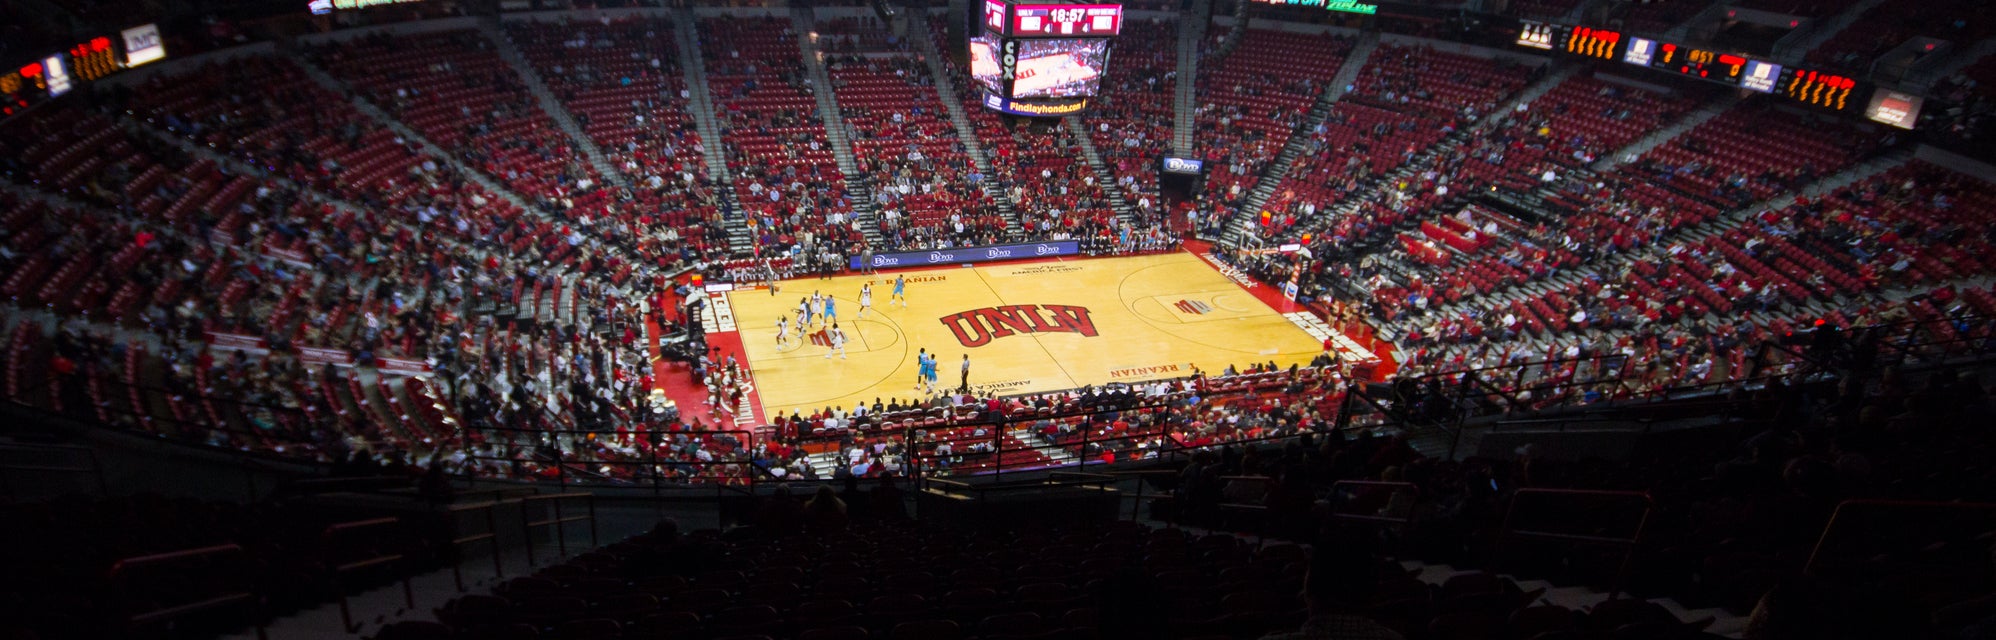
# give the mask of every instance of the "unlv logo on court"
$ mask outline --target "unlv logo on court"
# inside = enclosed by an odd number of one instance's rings
[[[968,310],[938,319],[950,329],[963,347],[978,347],[986,345],[994,339],[1020,334],[1067,332],[1089,337],[1098,336],[1089,311],[1086,307],[1063,305],[1009,305],[999,307]]]

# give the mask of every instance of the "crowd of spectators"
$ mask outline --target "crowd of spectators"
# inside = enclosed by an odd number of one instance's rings
[[[690,116],[688,90],[673,38],[674,24],[663,19],[573,21],[563,18],[554,22],[509,22],[507,33],[584,132],[630,186],[615,190],[615,200],[598,213],[630,227],[644,243],[690,239],[718,249],[726,248],[719,190],[702,160],[708,151]],[[640,246],[638,254],[650,256],[681,254],[676,246]],[[683,258],[707,256],[697,247]]]
[[[598,186],[483,36],[469,31],[366,40],[314,56],[484,173],[489,152],[533,160],[492,177],[530,197],[523,210],[363,113],[299,107],[345,100],[282,56],[250,56],[155,80],[102,106],[32,114],[0,128],[24,152],[8,166],[12,182],[83,202],[81,212],[34,195],[7,200],[7,294],[95,324],[17,318],[9,334],[19,353],[9,392],[37,404],[221,446],[332,457],[436,455],[463,473],[647,476],[635,462],[688,463],[677,478],[712,473],[743,479],[752,460],[802,475],[800,448],[728,436],[657,434],[717,429],[714,416],[653,417],[642,308],[627,290],[662,287],[637,266],[688,266],[723,250],[697,159],[702,142],[672,106],[685,100],[664,21],[515,24],[510,37],[631,175],[679,171],[679,181],[627,190]],[[1629,356],[1653,363],[1639,388],[1741,378],[1741,349],[1815,317],[1843,325],[1987,311],[1990,292],[1961,282],[1980,272],[1988,189],[1962,176],[1921,164],[1734,225],[1717,215],[1740,197],[1773,195],[1843,167],[1881,143],[1863,129],[1834,144],[1754,102],[1733,109],[1621,173],[1586,177],[1587,162],[1687,110],[1697,96],[1659,96],[1603,78],[1574,78],[1483,126],[1473,124],[1526,82],[1514,67],[1421,48],[1384,46],[1319,129],[1260,226],[1266,240],[1304,241],[1308,254],[1229,253],[1224,257],[1273,284],[1297,279],[1307,301],[1359,282],[1372,297],[1352,306],[1400,338],[1415,372],[1563,357]],[[713,18],[704,51],[729,126],[724,136],[761,245],[800,257],[740,267],[749,278],[841,260],[858,242],[815,112],[785,20]],[[873,23],[826,24],[837,54],[827,60],[848,125],[911,155],[867,154],[868,179],[910,190],[883,203],[913,213],[916,189],[978,197],[976,169],[955,142],[923,61]],[[976,109],[971,121],[1029,238],[1085,238],[1118,250],[1170,246],[1153,219],[1125,228],[1107,211],[1105,195],[1064,127],[1018,128]],[[1170,82],[1166,25],[1148,24],[1150,63],[1108,78],[1148,97],[1089,133],[1130,136],[1162,126]],[[1694,165],[1747,172],[1782,161],[1760,150],[1700,146],[1747,129],[1779,135],[1811,160],[1797,173],[1730,179],[1736,194],[1681,189],[1675,182],[1712,178]],[[1317,79],[1229,74],[1224,62],[1209,82],[1236,81],[1217,103],[1250,109],[1308,101]],[[1062,439],[1100,424],[1083,419],[993,436],[1060,449],[1018,464],[1113,454]],[[856,441],[843,458],[877,474],[961,433],[912,442]],[[1541,187],[1559,215],[1530,216],[1464,202],[1465,194]],[[1343,39],[1288,34],[1252,39],[1231,55],[1247,61]],[[355,68],[418,51],[431,55],[404,81],[352,80]],[[935,204],[982,227],[946,240],[915,233],[902,242],[984,242],[1014,237],[978,214]],[[1150,165],[1161,143],[1146,141],[1109,154],[1119,165]],[[841,431],[866,407],[786,420]],[[478,121],[441,121],[433,103],[491,109]],[[686,356],[729,397],[729,365]],[[1221,420],[1195,416],[1227,407],[1184,405],[1201,425],[1176,434],[1190,440]],[[429,370],[415,379],[361,372],[406,364]],[[1891,305],[1865,296],[1910,288],[1922,298]],[[489,442],[466,434],[466,425],[514,430]],[[1152,416],[1129,422],[1140,430],[1178,424]],[[1392,183],[1368,185],[1403,165],[1412,170]],[[1356,207],[1334,216],[1324,204],[1343,199]],[[1677,232],[1703,225],[1717,233],[1693,239]],[[30,366],[53,351],[63,366]],[[985,468],[949,455],[958,472]],[[120,125],[121,110],[148,122]],[[675,309],[664,297],[641,306]]]
[[[1269,30],[1252,30],[1236,49],[1217,59],[1211,50],[1201,66],[1194,132],[1195,152],[1208,166],[1203,206],[1208,213],[1233,212],[1255,186],[1267,162],[1274,158],[1335,76],[1355,43],[1352,37],[1326,33],[1308,34]]]
[[[1109,167],[1124,200],[1132,206],[1141,226],[1158,226],[1167,223],[1168,211],[1158,187],[1158,166],[1172,145],[1174,118],[1173,102],[1177,80],[1177,22],[1155,19],[1127,21],[1115,42],[1112,63],[1088,117],[1093,144]]]
[[[908,43],[889,34],[877,21],[848,18],[819,25],[821,45],[843,53],[827,59],[827,71],[848,128],[858,163],[866,169],[879,213],[878,221],[885,250],[914,249],[993,244],[1007,237],[1004,220],[982,186],[983,178],[964,148],[935,88],[927,62]]]
[[[847,188],[847,176],[837,167],[814,92],[829,88],[812,87],[802,60],[797,35],[788,19],[769,17],[719,17],[700,20],[700,44],[710,91],[722,129],[722,140],[734,181],[734,190],[748,217],[754,253],[774,255],[790,253],[815,263],[826,254],[853,255],[863,236]]]

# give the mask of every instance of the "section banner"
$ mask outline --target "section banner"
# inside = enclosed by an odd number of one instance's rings
[[[880,253],[873,256],[871,265],[863,265],[859,256],[852,257],[849,262],[851,268],[858,269],[868,266],[875,268],[889,268],[954,264],[972,262],[997,261],[1080,255],[1080,250],[1078,241],[1055,241],[1040,243],[1026,243],[954,248],[925,251]]]

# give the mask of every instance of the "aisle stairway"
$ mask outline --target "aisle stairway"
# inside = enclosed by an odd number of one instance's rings
[[[501,185],[491,177],[462,163],[453,153],[439,146],[364,98],[303,55],[287,52],[287,56],[318,84],[329,90],[348,97],[356,110],[371,117],[405,140],[417,144],[429,155],[450,164],[460,173],[487,191],[526,211],[545,215],[539,207]]]
[[[1902,152],[1887,154],[1861,162],[1812,184],[1797,193],[1783,194],[1772,199],[1732,210],[1706,223],[1670,230],[1657,241],[1656,246],[1666,246],[1673,242],[1702,240],[1721,235],[1748,220],[1753,213],[1765,210],[1778,210],[1793,204],[1798,197],[1816,197],[1894,169],[1911,160],[1911,154]],[[1445,316],[1469,310],[1493,308],[1577,284],[1589,278],[1601,278],[1606,274],[1618,273],[1640,257],[1627,253],[1616,253],[1593,262],[1555,275],[1547,279],[1493,291],[1437,307],[1436,312]]]
[[[1584,69],[1578,65],[1559,66],[1509,97],[1467,129],[1455,132],[1430,145],[1410,160],[1388,173],[1370,178],[1364,183],[1365,189],[1354,190],[1350,196],[1331,206],[1331,216],[1354,215],[1362,204],[1383,185],[1393,185],[1430,168],[1436,159],[1445,157],[1471,137],[1469,131],[1482,130],[1503,124],[1519,104],[1529,104],[1548,93]],[[1376,264],[1389,271],[1401,273],[1413,272],[1412,266],[1388,252],[1374,254]],[[1380,235],[1373,242],[1385,241],[1388,235]],[[1355,287],[1347,293],[1361,295]]]
[[[945,108],[959,141],[963,145],[975,168],[982,177],[979,186],[985,194],[992,198],[995,208],[1005,221],[1008,232],[1017,235],[1020,231],[1016,208],[1009,195],[1001,186],[994,167],[976,135],[975,130],[956,91],[949,69],[924,24],[910,27],[911,39],[928,66],[934,89]]]
[[[1124,196],[1124,190],[1115,186],[1115,177],[1097,150],[1086,124],[1080,116],[1068,116],[1063,119],[1064,124],[1074,136],[1085,160],[1091,169],[1098,184],[1104,186],[1103,191],[1111,208],[1117,215],[1118,220],[1126,224],[1133,223],[1134,208]]]
[[[809,82],[819,109],[819,115],[838,167],[843,175],[855,219],[860,222],[862,232],[871,246],[881,246],[877,217],[878,209],[863,169],[857,162],[848,135],[850,130],[845,123],[819,50],[812,37],[815,30],[814,12],[806,5],[791,9],[792,30],[797,34],[800,54],[809,76]]]
[[[697,16],[690,8],[680,8],[673,16],[675,38],[682,62],[681,67],[689,94],[689,108],[704,148],[703,161],[722,207],[729,243],[737,255],[746,254],[753,241],[734,186],[732,176],[726,162],[721,127],[717,118],[696,30]]]
[[[1590,167],[1597,172],[1604,172],[1621,164],[1633,161],[1649,151],[1715,117],[1741,101],[1737,93],[1726,93],[1711,100],[1701,107],[1686,114],[1676,121],[1645,136],[1614,152],[1605,154]]]
[[[606,181],[615,186],[629,186],[629,181],[620,168],[613,165],[596,142],[589,137],[560,99],[556,97],[510,37],[501,27],[498,19],[494,17],[479,20],[479,31],[494,44],[499,57],[509,65],[535,99],[540,107],[583,152],[592,167]]]
[[[1209,25],[1210,0],[1194,0],[1186,15],[1190,18],[1180,19],[1177,45],[1178,59],[1174,101],[1173,154],[1178,157],[1190,157],[1194,151],[1193,139],[1196,128],[1196,84],[1200,47]]]
[[[1262,206],[1268,201],[1288,173],[1295,160],[1309,143],[1313,131],[1327,119],[1333,105],[1345,94],[1345,87],[1351,84],[1379,44],[1379,33],[1368,30],[1358,38],[1353,49],[1331,82],[1326,83],[1307,115],[1300,121],[1276,156],[1267,166],[1254,187],[1243,201],[1239,209],[1232,213],[1223,242],[1237,245],[1253,237],[1248,232]]]

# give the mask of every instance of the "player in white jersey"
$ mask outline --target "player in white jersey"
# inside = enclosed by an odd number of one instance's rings
[[[871,292],[870,283],[864,283],[860,293],[860,302],[859,310],[854,318],[863,318],[865,313],[871,308]]]
[[[845,336],[843,332],[836,323],[833,323],[827,331],[827,337],[830,343],[830,350],[838,352],[840,359],[846,359],[845,344]],[[832,351],[828,351],[824,358],[830,359]]]
[[[824,303],[823,298],[819,293],[814,291],[810,299],[810,306],[812,315],[818,324],[823,324],[827,321],[824,315]]]
[[[780,315],[776,323],[777,330],[776,333],[776,342],[779,348],[786,346],[788,343],[788,333],[787,316]]]
[[[800,298],[797,326],[800,335],[804,334],[808,326],[811,322],[811,308],[808,298]]]

